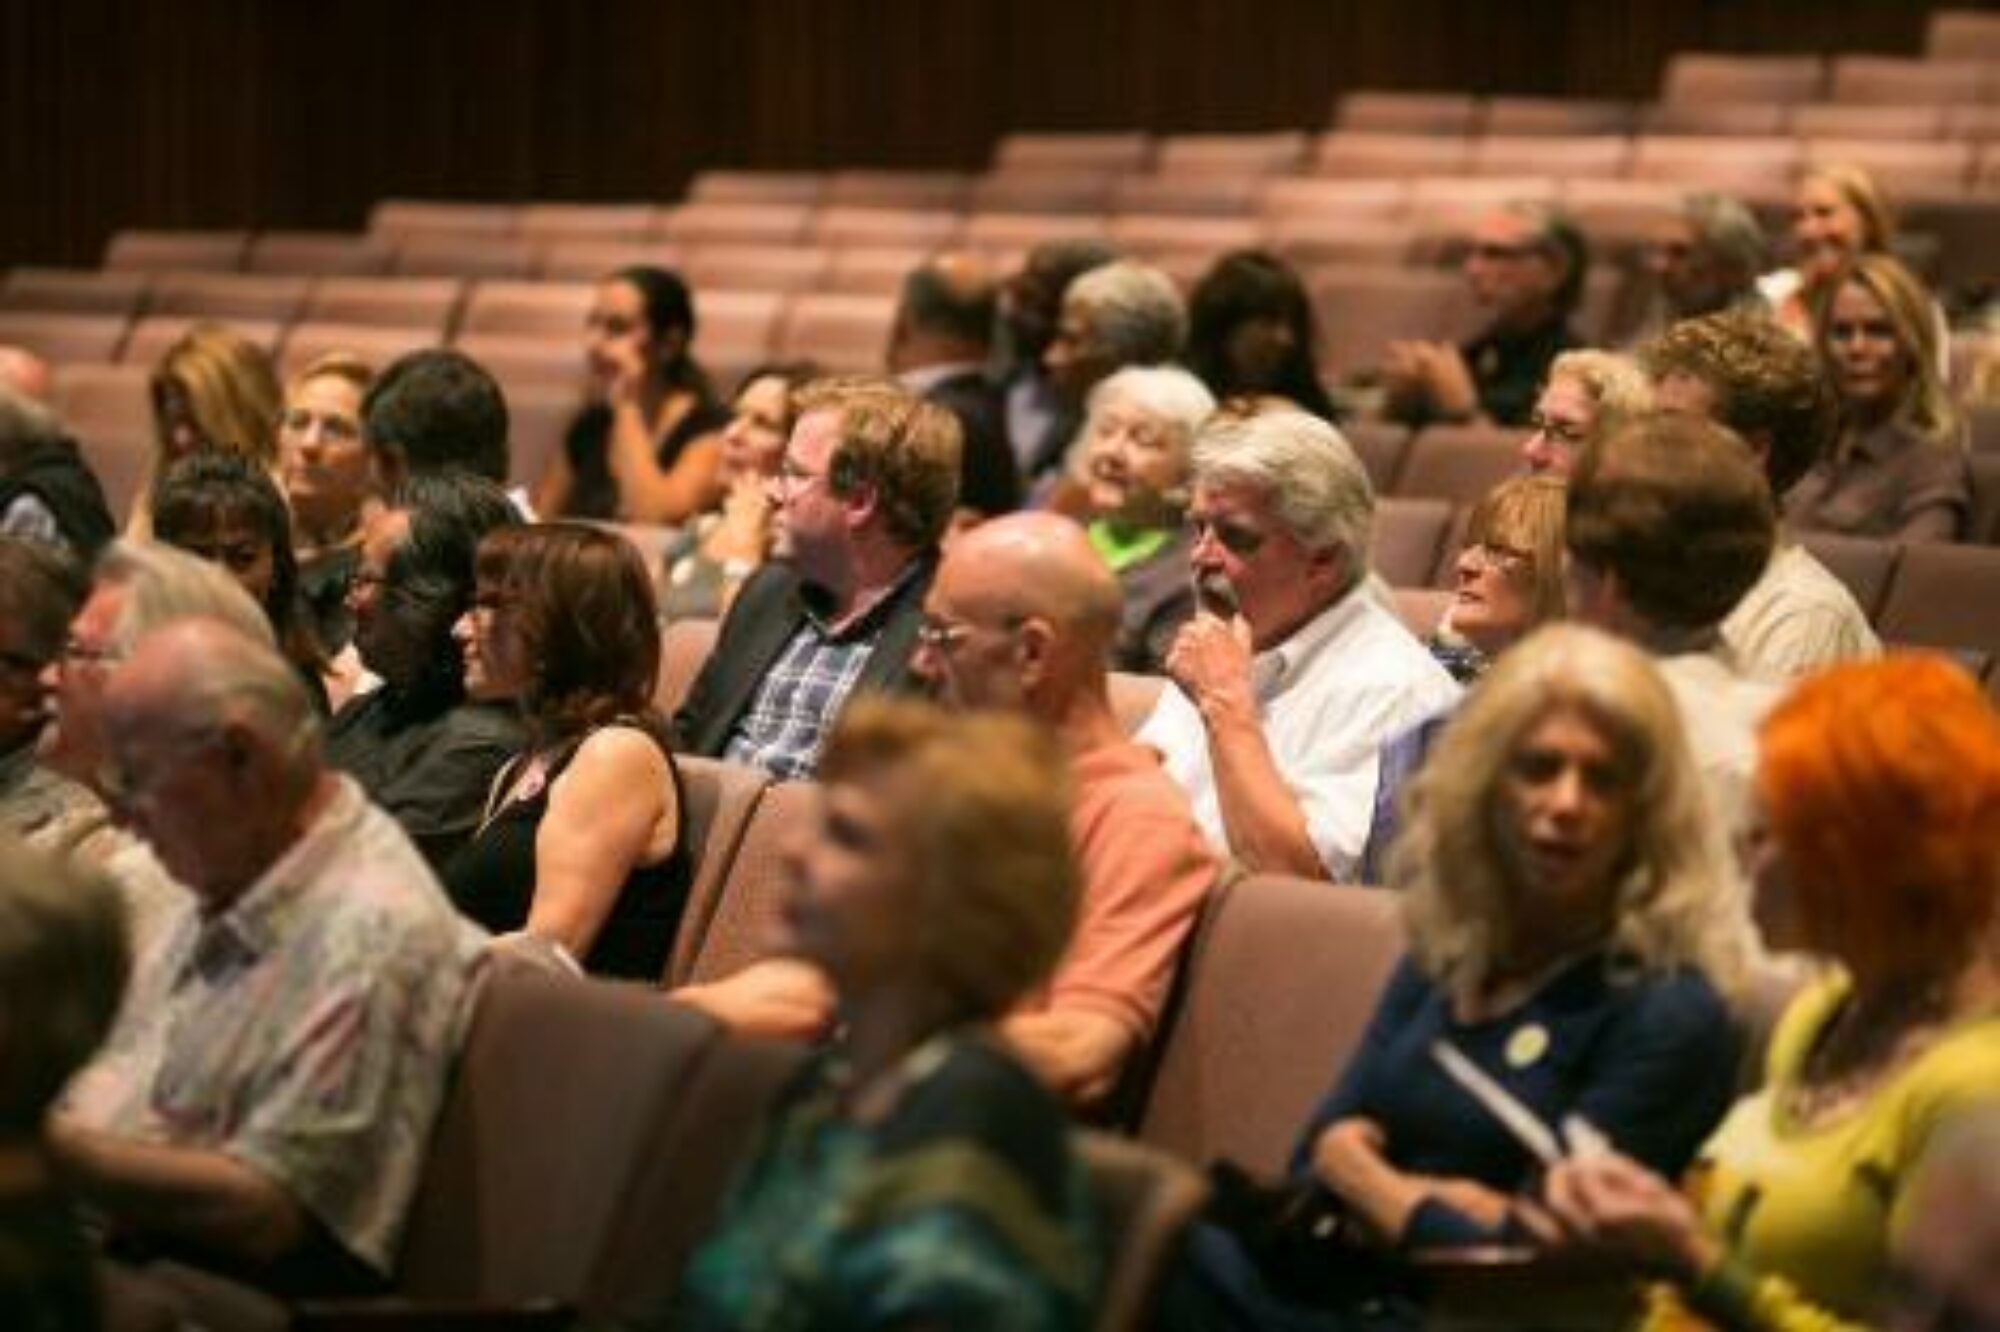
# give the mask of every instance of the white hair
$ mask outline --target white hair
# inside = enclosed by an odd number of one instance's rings
[[[1320,417],[1289,409],[1242,416],[1223,414],[1212,419],[1197,438],[1194,456],[1195,479],[1202,486],[1249,489],[1264,496],[1277,519],[1300,543],[1314,550],[1341,549],[1356,582],[1366,575],[1375,497],[1365,469],[1340,431]]]
[[[1187,339],[1188,319],[1185,301],[1169,276],[1156,268],[1127,259],[1094,268],[1075,279],[1064,293],[1063,303],[1090,311],[1093,344],[1120,364],[1155,365],[1177,358]]]
[[[204,617],[225,623],[256,643],[272,647],[276,641],[268,617],[255,600],[218,565],[160,543],[119,540],[107,546],[93,569],[93,585],[122,587],[127,593],[109,646],[121,654],[128,653],[139,638],[173,620],[186,617]]]

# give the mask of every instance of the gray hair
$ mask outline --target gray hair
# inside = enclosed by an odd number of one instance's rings
[[[192,733],[215,732],[233,724],[245,727],[279,755],[286,775],[302,783],[318,771],[321,751],[321,723],[297,670],[277,650],[267,633],[261,640],[242,634],[235,622],[197,614],[167,626],[163,632],[185,636],[175,643],[181,664],[167,694],[173,707],[172,725]]]
[[[265,611],[218,565],[162,544],[121,539],[110,544],[98,559],[92,574],[93,585],[122,587],[127,593],[110,647],[121,655],[128,654],[139,638],[173,620],[186,617],[205,617],[225,623],[252,641],[268,647],[276,645],[274,634]]]
[[[1194,448],[1195,481],[1202,486],[1250,489],[1266,497],[1273,513],[1294,538],[1312,550],[1341,549],[1356,582],[1366,575],[1375,498],[1366,470],[1340,432],[1323,419],[1298,410],[1280,410],[1246,416],[1218,415],[1201,431]]]
[[[1693,230],[1700,246],[1715,256],[1746,283],[1764,270],[1768,256],[1767,238],[1755,216],[1741,201],[1729,195],[1712,192],[1695,192],[1684,197],[1679,215]]]
[[[1101,380],[1088,397],[1085,427],[1073,439],[1068,466],[1072,475],[1081,476],[1087,467],[1088,446],[1099,414],[1117,405],[1127,405],[1167,425],[1175,448],[1184,465],[1188,462],[1197,434],[1218,407],[1213,394],[1199,378],[1179,366],[1128,366]]]
[[[1091,314],[1091,335],[1098,349],[1120,364],[1156,365],[1176,358],[1185,344],[1188,327],[1187,307],[1172,279],[1161,270],[1135,261],[1122,260],[1089,270],[1073,281],[1064,294],[1063,306],[1079,306]]]

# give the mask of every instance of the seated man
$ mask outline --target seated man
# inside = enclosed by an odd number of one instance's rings
[[[400,828],[321,762],[318,723],[298,677],[276,652],[215,621],[185,618],[145,637],[111,679],[105,694],[106,785],[119,809],[190,896],[162,941],[138,961],[128,1002],[103,1054],[74,1081],[51,1127],[52,1148],[67,1183],[123,1236],[221,1266],[285,1293],[368,1288],[389,1272],[456,1044],[481,934],[457,915]]]
[[[1749,446],[1763,470],[1777,504],[1834,442],[1836,426],[1832,397],[1812,348],[1760,313],[1733,311],[1677,323],[1642,352],[1661,409],[1684,412],[1726,425]],[[1805,548],[1781,535],[1760,577],[1722,622],[1721,634],[1750,674],[1779,683],[1841,662],[1876,657],[1882,647],[1851,591]]]
[[[1196,539],[1191,554],[1200,609],[1173,642],[1166,668],[1180,688],[1167,690],[1137,737],[1162,751],[1168,771],[1192,798],[1195,816],[1210,838],[1250,870],[1349,879],[1370,828],[1379,749],[1385,740],[1455,702],[1459,690],[1436,660],[1367,589],[1369,532],[1374,503],[1366,473],[1337,429],[1296,410],[1217,420],[1204,429],[1195,447],[1195,491],[1187,518]]]
[[[1069,831],[1084,884],[1075,934],[1047,988],[1016,1008],[1002,1030],[1038,1072],[1072,1103],[1089,1104],[1110,1094],[1131,1057],[1151,1038],[1166,1001],[1181,948],[1220,866],[1193,821],[1186,798],[1162,770],[1157,753],[1126,738],[1110,706],[1105,663],[1122,619],[1119,585],[1080,529],[1066,519],[1040,512],[999,518],[959,536],[948,551],[927,599],[926,629],[916,665],[952,707],[1014,710],[1050,727],[1063,743],[1074,794]]]
[[[908,667],[936,557],[959,494],[961,437],[952,414],[884,381],[856,378],[809,383],[797,396],[798,417],[773,492],[782,559],[765,564],[744,584],[719,630],[717,643],[674,720],[685,751],[757,766],[782,779],[811,776],[822,742],[849,697],[858,691],[908,692],[915,684]]]
[[[1739,199],[1720,193],[1698,192],[1684,196],[1676,213],[1661,222],[1649,248],[1648,263],[1658,289],[1658,324],[1666,324],[1729,310],[1768,315],[1770,307],[1757,288],[1757,279],[1769,266],[1766,238],[1756,217]]]
[[[1042,367],[1059,407],[1029,460],[1031,478],[1061,467],[1083,421],[1090,390],[1117,371],[1128,366],[1152,366],[1172,362],[1181,354],[1187,339],[1188,319],[1185,301],[1170,277],[1160,269],[1130,260],[1118,260],[1086,271],[1069,284],[1063,294],[1055,333],[1043,351]]]
[[[490,373],[462,352],[441,348],[426,348],[403,355],[388,365],[369,388],[362,405],[363,433],[373,453],[383,492],[392,496],[411,475],[454,469],[467,470],[504,486],[509,472],[509,416],[503,392]]]
[[[474,552],[485,533],[518,520],[504,492],[493,482],[464,471],[413,475],[392,507],[379,512],[367,526],[358,571],[349,595],[361,663],[383,681],[380,687],[345,704],[328,726],[326,752],[328,764],[354,777],[372,801],[397,820],[433,867],[441,866],[475,830],[498,770],[525,747],[526,736],[515,705],[467,699],[461,655],[452,628],[473,602]]]
[[[987,375],[998,302],[997,285],[981,257],[969,252],[937,254],[915,267],[904,280],[888,347],[888,367],[904,387],[953,413],[960,425],[963,441],[958,521],[964,525],[1020,507],[1022,481],[1006,434],[1005,411],[1000,389]]]

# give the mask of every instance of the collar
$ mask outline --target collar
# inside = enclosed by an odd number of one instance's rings
[[[245,891],[221,911],[200,920],[188,968],[211,978],[254,963],[283,942],[309,888],[319,880],[331,858],[343,853],[358,838],[366,804],[359,787],[350,778],[340,774],[336,794],[320,812],[313,824]]]
[[[920,367],[905,371],[897,377],[900,384],[918,396],[925,395],[944,383],[968,375],[984,375],[984,362],[969,360]]]
[[[797,585],[798,600],[804,616],[821,637],[837,642],[863,638],[875,632],[887,618],[912,584],[927,576],[938,558],[934,552],[928,552],[909,561],[892,582],[860,601],[837,621],[830,618],[824,590],[800,580]]]
[[[1257,653],[1252,662],[1252,683],[1259,701],[1268,702],[1305,670],[1324,647],[1354,624],[1366,611],[1365,579],[1358,582],[1336,601],[1302,625],[1276,647]]]

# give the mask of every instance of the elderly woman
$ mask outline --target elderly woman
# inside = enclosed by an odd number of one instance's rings
[[[1565,482],[1557,476],[1512,477],[1480,500],[1468,519],[1464,542],[1454,564],[1454,595],[1427,646],[1461,684],[1471,684],[1502,651],[1539,625],[1561,618],[1564,610],[1563,557]]]
[[[652,588],[637,550],[615,534],[579,525],[556,524],[491,531],[478,546],[475,600],[453,632],[464,653],[466,697],[478,701],[516,699],[529,732],[528,749],[498,774],[475,835],[445,864],[441,877],[459,910],[496,934],[526,934],[528,944],[557,948],[589,973],[659,982],[686,902],[691,872],[683,831],[681,786],[662,720],[650,705],[661,646]]]
[[[375,374],[368,363],[350,354],[334,352],[312,361],[288,383],[277,429],[280,480],[293,517],[295,554],[301,590],[321,643],[330,654],[345,649],[352,635],[352,620],[345,603],[348,584],[358,564],[365,522],[379,506],[376,473],[370,451],[362,436],[361,404]]]
[[[699,514],[666,551],[662,611],[669,621],[684,618],[718,618],[727,610],[741,584],[770,556],[774,534],[766,488],[779,471],[796,414],[793,396],[815,373],[807,362],[762,366],[747,373],[738,389],[730,421],[721,435],[721,464],[724,494],[719,508]]]
[[[1940,377],[1937,335],[1930,297],[1918,279],[1894,257],[1870,254],[1858,258],[1822,290],[1815,319],[1820,359],[1841,403],[1842,429],[1831,456],[1820,458],[1785,497],[1785,518],[1793,530],[1912,541],[1957,539],[1963,536],[1971,495],[1965,430]]]
[[[1116,669],[1145,673],[1160,673],[1174,634],[1194,610],[1188,554],[1193,541],[1182,523],[1191,487],[1191,455],[1195,434],[1215,409],[1215,399],[1197,378],[1178,367],[1128,368],[1105,379],[1092,393],[1079,457],[1088,539],[1119,579],[1125,607],[1112,661]]]
[[[1685,1302],[1717,1328],[1872,1327],[1886,1297],[1889,1242],[1908,1216],[1911,1184],[1932,1143],[1960,1116],[2000,1102],[2000,973],[1992,949],[2000,867],[2000,722],[1972,679],[1940,658],[1909,656],[1841,667],[1801,684],[1771,715],[1763,730],[1758,789],[1770,827],[1758,873],[1759,912],[1772,943],[1803,948],[1840,964],[1796,997],[1773,1034],[1764,1089],[1739,1102],[1695,1161],[1689,1202],[1649,1169],[1620,1156],[1564,1166],[1548,1180],[1547,1202],[1566,1231],[1669,1278]]]
[[[1468,699],[1410,793],[1410,827],[1391,860],[1390,884],[1401,893],[1410,952],[1391,979],[1355,1057],[1305,1128],[1294,1159],[1294,1183],[1353,1238],[1324,1252],[1325,1286],[1277,1293],[1220,1232],[1204,1232],[1201,1287],[1217,1304],[1188,1326],[1343,1326],[1342,1307],[1358,1292],[1393,1283],[1394,1254],[1413,1249],[1489,1242],[1516,1233],[1515,1199],[1538,1175],[1538,1160],[1442,1067],[1435,1047],[1452,1048],[1553,1126],[1575,1115],[1635,1157],[1670,1171],[1685,1163],[1728,1104],[1737,1046],[1722,993],[1736,982],[1748,923],[1728,910],[1724,855],[1667,686],[1640,651],[1586,628],[1553,625],[1509,651]]]
[[[1628,422],[1653,409],[1654,397],[1649,379],[1636,361],[1621,354],[1594,350],[1564,352],[1551,363],[1547,379],[1526,422],[1529,432],[1520,445],[1520,458],[1530,472],[1568,475],[1577,457],[1592,441],[1607,437]]]
[[[571,423],[562,448],[552,456],[533,493],[535,511],[541,515],[663,524],[679,523],[715,504],[721,496],[719,432],[729,419],[690,348],[697,330],[694,303],[685,282],[670,270],[641,266],[617,270],[600,281],[587,319],[585,353],[594,401]]]
[[[991,1024],[1048,975],[1068,941],[1079,889],[1068,849],[1065,765],[1050,737],[1011,717],[951,717],[926,705],[869,700],[847,710],[819,769],[824,786],[819,819],[796,831],[785,857],[792,888],[782,910],[790,949],[827,971],[839,993],[846,1038],[782,1096],[711,1237],[692,1259],[674,1301],[632,1325],[746,1332],[785,1328],[1002,1328],[1041,1332],[1090,1326],[1098,1277],[1088,1193],[1061,1108],[993,1033]]]
[[[1278,398],[1330,421],[1336,413],[1317,372],[1318,336],[1312,302],[1296,271],[1276,256],[1256,249],[1222,255],[1196,285],[1190,297],[1187,363],[1218,398]]]
[[[197,324],[166,350],[152,374],[150,388],[156,428],[156,449],[128,522],[125,535],[141,539],[152,536],[151,495],[158,478],[174,463],[195,452],[216,451],[242,456],[269,473],[278,462],[274,426],[280,414],[280,394],[274,366],[264,349],[221,324]]]

